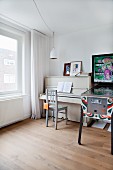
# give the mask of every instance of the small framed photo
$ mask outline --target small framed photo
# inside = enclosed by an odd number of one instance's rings
[[[76,62],[71,62],[70,69],[70,76],[75,76],[80,74],[81,73],[82,65],[82,61],[74,61]]]
[[[70,76],[70,63],[65,63],[64,66],[64,74],[62,75],[66,76]]]

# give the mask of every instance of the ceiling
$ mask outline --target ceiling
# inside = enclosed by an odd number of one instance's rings
[[[46,34],[47,34],[51,35],[53,31],[54,33],[59,35],[72,33],[77,31],[81,29],[93,28],[94,27],[109,25],[113,25],[113,0],[0,0],[0,17],[2,18],[6,18],[11,21],[25,26],[31,29],[35,29]]]

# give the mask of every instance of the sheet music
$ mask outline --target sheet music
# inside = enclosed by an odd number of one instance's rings
[[[72,82],[58,82],[57,91],[58,92],[70,93],[71,92]]]
[[[72,82],[64,82],[63,92],[70,93],[71,92]]]
[[[58,92],[63,92],[64,82],[58,82],[57,91]]]

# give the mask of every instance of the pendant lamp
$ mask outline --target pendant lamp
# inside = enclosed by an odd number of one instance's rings
[[[56,51],[54,47],[54,31],[53,34],[53,47],[50,53],[50,59],[57,59],[57,56]]]

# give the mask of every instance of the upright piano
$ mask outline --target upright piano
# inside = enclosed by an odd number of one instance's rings
[[[46,88],[51,89],[57,89],[58,83],[59,82],[72,82],[72,88],[70,93],[58,93],[58,102],[65,106],[66,104],[68,107],[68,119],[70,120],[79,122],[80,120],[81,101],[81,94],[86,91],[90,89],[91,87],[91,76],[90,76],[87,74],[81,74],[78,76],[51,76],[45,77],[44,84],[45,84],[44,93]],[[40,94],[40,100],[44,100],[43,101],[46,99],[45,92],[44,94]]]

